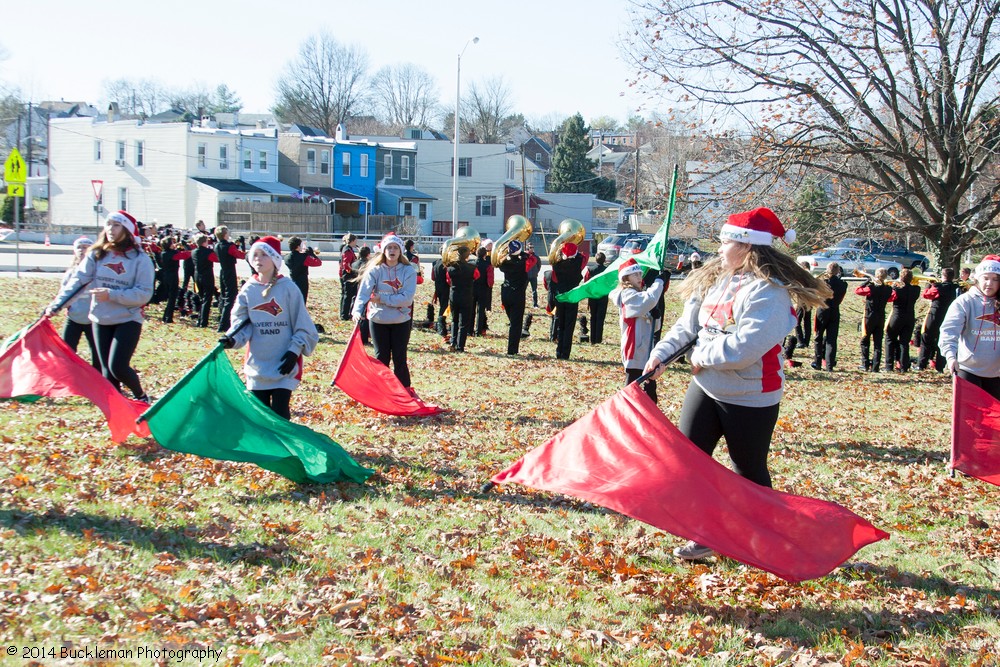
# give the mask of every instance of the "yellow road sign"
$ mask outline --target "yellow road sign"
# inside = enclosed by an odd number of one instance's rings
[[[22,184],[26,183],[27,171],[25,163],[19,151],[15,148],[11,152],[4,164],[4,180],[8,185],[12,183],[17,184]]]
[[[15,184],[9,183],[7,187],[7,192],[8,196],[15,197],[25,197],[25,188],[24,184]]]

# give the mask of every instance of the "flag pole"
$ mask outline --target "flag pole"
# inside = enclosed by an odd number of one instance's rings
[[[949,465],[951,478],[955,479],[955,464],[958,435],[958,421],[956,418],[958,414],[958,386],[959,378],[957,373],[953,373],[953,390],[952,413],[951,446],[951,452]]]
[[[669,232],[674,212],[677,192],[677,184],[679,172],[679,166],[676,162],[673,169],[669,199],[667,217],[666,221],[667,225],[665,237],[664,236],[660,260],[660,271],[664,270],[664,266],[666,261],[666,256],[669,244]]]

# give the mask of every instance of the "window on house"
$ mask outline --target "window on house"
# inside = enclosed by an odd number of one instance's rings
[[[328,150],[321,151],[320,168],[320,173],[324,175],[330,174],[330,151]]]
[[[384,157],[384,179],[391,179],[393,171],[393,162],[391,153],[387,153]]]
[[[258,153],[258,159],[259,171],[264,172],[268,171],[268,155],[266,150],[259,150]]]
[[[124,187],[120,187],[118,190],[119,210],[128,210],[128,189]]]
[[[144,141],[138,139],[135,143],[135,164],[138,168],[144,166]]]
[[[94,140],[94,162],[102,162],[102,144],[101,140]]]
[[[539,164],[541,164],[542,158],[542,153],[540,152],[536,152],[535,157],[535,162]]]
[[[360,154],[360,172],[359,174],[361,178],[368,178],[369,162],[369,154]]]
[[[412,202],[405,202],[403,205],[403,215],[407,217],[412,216]]]
[[[199,168],[205,168],[206,166],[207,145],[204,143],[199,143],[197,147],[197,160]]]
[[[228,145],[219,145],[219,166],[220,170],[229,170],[228,157]]]
[[[427,204],[425,203],[420,203],[418,206],[418,218],[421,220],[426,220],[428,211]]]
[[[349,177],[351,174],[351,157],[350,153],[344,152],[342,155],[342,175]]]
[[[512,181],[515,177],[515,165],[513,160],[507,160],[507,179]]]
[[[400,178],[404,181],[409,180],[410,176],[410,156],[405,155],[401,157],[401,173]]]
[[[461,176],[472,177],[472,158],[459,158],[459,166],[458,175]],[[454,175],[454,159],[452,159],[452,175]]]
[[[496,215],[496,196],[476,196],[476,215],[484,217],[492,217]]]
[[[252,149],[244,149],[243,162],[243,166],[244,170],[248,171],[252,171],[253,165],[253,156]]]
[[[309,149],[306,151],[307,173],[310,174],[316,174],[316,151],[313,149]]]
[[[124,162],[126,158],[126,141],[117,141],[117,160]]]

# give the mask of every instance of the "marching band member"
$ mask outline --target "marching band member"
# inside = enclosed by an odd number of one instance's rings
[[[886,305],[896,300],[896,292],[885,282],[888,275],[887,269],[879,268],[875,271],[874,278],[867,280],[855,289],[855,294],[865,297],[865,309],[862,324],[862,338],[860,343],[862,363],[860,369],[869,372],[880,372],[885,321],[885,313]],[[874,344],[874,356],[870,358],[870,347]]]
[[[934,367],[939,373],[944,371],[946,363],[938,348],[940,328],[949,307],[961,292],[959,286],[954,280],[955,270],[949,267],[942,270],[942,281],[929,284],[922,294],[923,298],[931,301],[922,329],[920,352],[918,360],[918,370],[924,370],[933,362]]]

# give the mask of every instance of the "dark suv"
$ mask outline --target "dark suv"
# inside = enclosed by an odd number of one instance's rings
[[[930,265],[928,258],[924,255],[910,251],[900,245],[892,243],[860,238],[847,238],[837,243],[832,247],[843,248],[853,248],[863,250],[882,260],[896,262],[905,268],[919,268],[921,272],[926,272]]]

